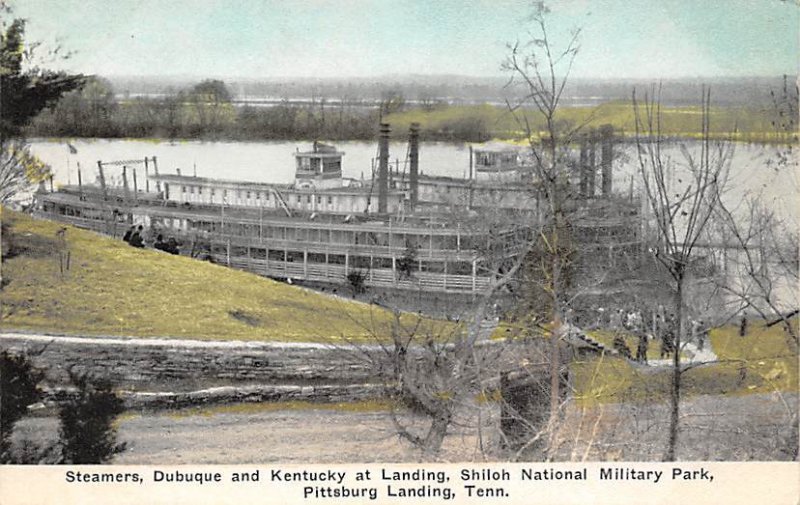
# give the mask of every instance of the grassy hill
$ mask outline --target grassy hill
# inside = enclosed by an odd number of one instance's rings
[[[300,341],[325,341],[342,338],[371,339],[375,334],[388,335],[393,319],[392,313],[370,305],[320,294],[254,275],[184,257],[173,256],[159,251],[136,249],[123,242],[67,226],[63,241],[57,234],[62,225],[2,209],[3,288],[0,294],[2,328],[58,333],[93,335],[148,336],[217,339]],[[453,326],[426,320],[429,332],[446,331]],[[404,324],[413,324],[416,316],[404,315],[401,319]],[[67,252],[70,265],[66,270]]]
[[[753,321],[746,337],[740,337],[736,326],[728,325],[710,330],[710,342],[718,358],[716,362],[691,368],[682,374],[683,394],[689,396],[704,394],[738,395],[752,393],[798,392],[798,355],[792,350],[782,327],[778,325],[767,328],[762,321]],[[576,401],[586,406],[633,401],[666,401],[670,392],[671,371],[668,367],[655,370],[637,369],[627,361],[617,357],[592,357],[574,362],[571,368],[576,389]]]

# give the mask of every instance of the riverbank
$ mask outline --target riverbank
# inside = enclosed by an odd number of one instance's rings
[[[340,342],[352,340],[371,341],[389,334],[395,316],[389,311],[376,306],[285,284],[252,274],[186,257],[170,255],[159,251],[133,248],[120,240],[52,222],[34,219],[24,214],[2,209],[3,237],[3,288],[0,299],[4,327],[37,332],[88,335],[259,341]],[[419,316],[407,314],[400,317],[403,323],[416,324]],[[446,324],[424,319],[433,331]]]

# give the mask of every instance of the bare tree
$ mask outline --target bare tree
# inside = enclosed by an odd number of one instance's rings
[[[503,66],[511,75],[510,84],[517,84],[525,91],[519,103],[507,104],[529,145],[538,195],[545,203],[539,236],[540,248],[540,272],[545,280],[542,291],[546,296],[546,310],[552,323],[550,334],[550,414],[548,426],[551,437],[555,434],[559,416],[561,371],[559,342],[562,337],[566,294],[564,272],[572,253],[566,202],[570,198],[568,164],[569,146],[580,128],[564,124],[559,117],[561,98],[579,48],[580,30],[573,30],[564,48],[556,49],[551,43],[546,20],[549,11],[543,2],[536,2],[529,20],[532,28],[525,43],[517,42],[509,47],[509,54]],[[538,116],[534,124],[527,112],[532,108]]]
[[[761,198],[757,196],[745,200],[739,208],[732,208],[721,199],[717,211],[717,228],[715,238],[722,248],[723,264],[719,285],[724,294],[731,298],[737,311],[751,310],[756,312],[771,325],[780,324],[785,330],[789,346],[796,354],[798,347],[798,337],[796,325],[791,322],[797,313],[798,302],[796,288],[799,279],[798,234],[788,220],[766,206]]]
[[[698,152],[693,152],[684,144],[680,144],[680,157],[674,158],[668,153],[666,139],[661,128],[660,85],[641,101],[633,94],[637,153],[645,197],[654,223],[657,243],[654,252],[656,258],[669,274],[673,283],[675,321],[674,342],[669,343],[672,353],[672,378],[670,392],[670,416],[668,442],[664,457],[665,461],[674,461],[679,429],[679,410],[681,390],[681,343],[686,338],[685,311],[687,292],[687,280],[690,275],[699,241],[704,235],[706,227],[719,205],[719,196],[726,182],[731,153],[730,143],[711,144],[709,132],[710,90],[703,87],[701,125],[702,135]]]

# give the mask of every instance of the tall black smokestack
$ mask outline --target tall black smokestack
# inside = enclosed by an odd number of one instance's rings
[[[591,199],[595,196],[596,163],[596,132],[591,132],[590,137],[586,168],[587,172],[587,191],[586,195]]]
[[[582,134],[580,141],[580,156],[579,160],[580,180],[580,194],[583,198],[588,197],[589,172],[588,161],[588,145],[587,134]]]
[[[389,149],[390,125],[385,123],[380,123],[379,146],[379,161],[378,194],[378,213],[387,213],[388,172],[389,168]]]
[[[418,189],[419,183],[418,179],[419,161],[419,123],[411,123],[409,135],[409,173],[411,209],[414,209],[418,201]]]
[[[610,125],[604,125],[600,127],[601,144],[602,142],[601,153],[602,192],[603,196],[610,196],[612,192],[612,171],[613,149],[613,127]]]

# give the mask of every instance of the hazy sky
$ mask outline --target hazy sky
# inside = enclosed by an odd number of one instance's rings
[[[481,76],[497,75],[508,43],[524,37],[529,2],[524,0],[10,0],[15,16],[28,18],[28,38],[49,43],[56,41],[76,54],[65,64],[72,71],[105,75],[174,75],[199,77],[370,76],[389,74],[459,74]],[[582,27],[582,48],[572,75],[584,77],[668,78],[672,77],[794,74],[798,72],[800,8],[791,1],[763,0],[553,0],[549,26],[555,40],[576,27]]]

